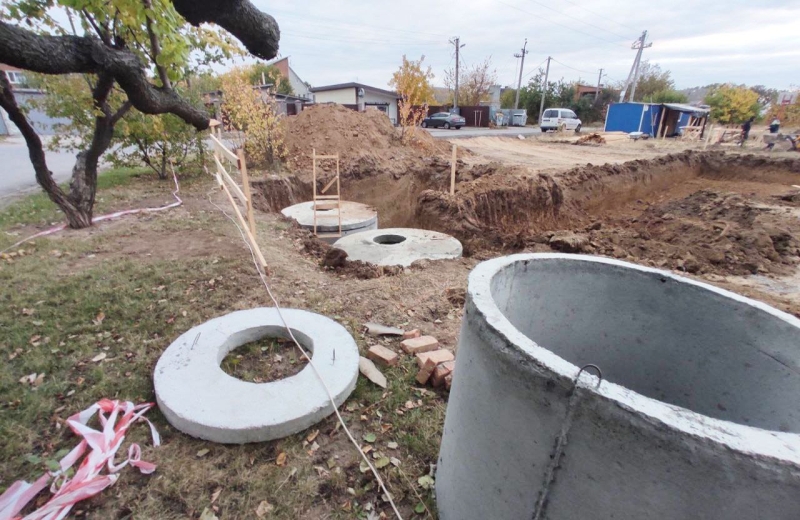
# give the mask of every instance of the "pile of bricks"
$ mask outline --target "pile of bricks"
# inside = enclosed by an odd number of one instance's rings
[[[423,384],[429,383],[435,387],[443,387],[450,389],[455,361],[454,356],[450,351],[440,348],[437,339],[432,336],[424,336],[416,329],[404,333],[401,347],[405,353],[415,356],[419,370],[416,379],[418,383]],[[376,363],[386,366],[395,366],[399,360],[398,354],[392,350],[380,345],[376,345],[369,348],[367,357]]]

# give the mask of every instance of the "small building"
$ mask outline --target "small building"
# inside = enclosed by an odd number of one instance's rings
[[[398,106],[398,101],[400,97],[396,92],[385,90],[354,82],[310,88],[316,104],[328,103],[336,103],[355,110],[362,111],[373,109],[385,112],[394,125],[399,121]]]
[[[577,84],[575,87],[575,92],[574,99],[576,102],[581,98],[588,97],[593,99],[603,93],[602,92],[602,87],[593,86]]]
[[[284,79],[288,81],[292,88],[294,96],[308,100],[312,100],[312,95],[310,89],[310,85],[301,79],[289,64],[289,56],[288,56],[276,61],[270,62],[267,64],[276,68]]]
[[[641,132],[652,137],[669,137],[681,135],[687,128],[700,129],[701,137],[709,116],[709,109],[678,103],[655,103],[623,102],[610,105],[607,112],[604,131]]]

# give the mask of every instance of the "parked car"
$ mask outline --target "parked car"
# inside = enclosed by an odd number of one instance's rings
[[[466,119],[458,115],[445,112],[439,112],[423,119],[421,125],[424,129],[429,127],[434,128],[441,127],[445,129],[455,128],[456,129],[460,129],[463,125],[465,127]]]
[[[581,121],[572,110],[560,108],[551,108],[544,111],[540,126],[541,132],[564,130],[573,130],[579,134],[581,127]]]

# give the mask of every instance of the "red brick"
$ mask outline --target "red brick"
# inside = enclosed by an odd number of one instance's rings
[[[436,362],[429,358],[422,367],[418,373],[416,378],[417,382],[421,384],[425,384],[431,376],[437,366]]]
[[[455,365],[455,361],[445,361],[437,366],[434,371],[432,375],[432,385],[435,387],[439,387],[445,384],[445,378],[452,375],[453,370]]]
[[[404,332],[403,337],[404,341],[406,339],[410,339],[417,338],[421,336],[419,329],[415,329],[408,331]]]
[[[415,354],[423,352],[429,352],[438,348],[438,341],[433,336],[420,336],[422,337],[403,340],[400,345],[407,354]]]
[[[396,365],[399,359],[398,354],[391,350],[380,345],[375,345],[370,347],[367,353],[367,358],[375,362],[384,366],[392,366]]]
[[[452,361],[454,358],[453,354],[450,351],[443,349],[420,353],[416,354],[417,363],[420,368],[423,366],[427,359],[433,359],[437,364],[442,363],[448,361]]]

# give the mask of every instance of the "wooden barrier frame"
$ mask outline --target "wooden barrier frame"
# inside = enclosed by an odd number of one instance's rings
[[[254,254],[264,270],[268,274],[268,266],[256,240],[256,229],[252,201],[252,196],[246,162],[243,150],[239,149],[235,154],[220,140],[221,134],[221,123],[213,119],[211,123],[211,137],[213,144],[213,156],[216,168],[216,175],[217,183],[227,196],[241,225]],[[221,157],[231,163],[241,176],[241,188],[220,159]],[[242,213],[237,198],[244,207],[246,218]]]
[[[315,149],[312,149],[312,175],[313,197],[312,209],[313,217],[313,234],[319,237],[320,235],[317,231],[317,212],[319,207],[325,206],[325,209],[337,209],[338,221],[338,235],[334,233],[323,233],[322,236],[331,237],[342,237],[342,217],[341,202],[340,179],[340,168],[339,155],[317,155]],[[336,164],[336,170],[335,177],[330,180],[318,193],[317,188],[317,161],[322,160],[335,160]],[[323,195],[336,183],[336,193],[331,195]],[[319,204],[318,200],[328,200],[333,202],[327,204]]]

